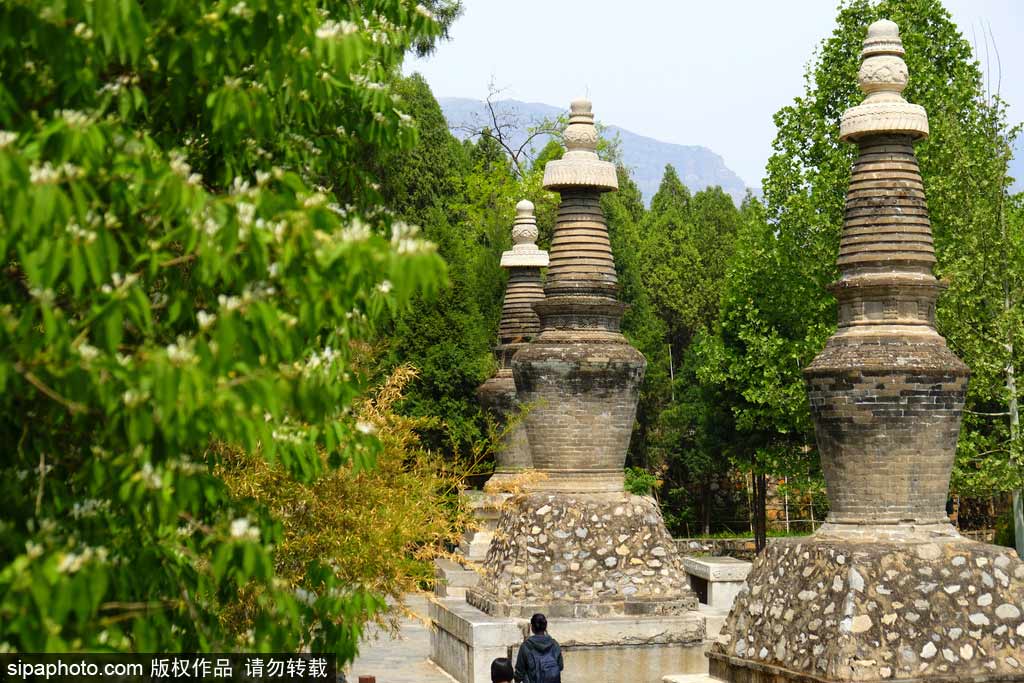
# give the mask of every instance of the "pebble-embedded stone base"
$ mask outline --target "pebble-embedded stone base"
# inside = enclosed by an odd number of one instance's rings
[[[536,612],[544,612],[550,617],[591,617],[609,615],[677,615],[697,608],[697,598],[689,587],[687,576],[673,540],[669,534],[654,500],[625,493],[601,494],[530,493],[513,498],[505,505],[484,564],[484,574],[478,586],[467,592],[468,602],[491,615],[529,617]]]
[[[711,673],[730,683],[798,681],[1024,681],[1024,565],[1011,550],[955,537],[894,540],[854,539],[823,535],[809,539],[779,539],[759,556],[711,652]]]

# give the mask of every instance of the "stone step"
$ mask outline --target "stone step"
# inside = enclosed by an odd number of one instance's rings
[[[698,610],[705,618],[705,639],[709,641],[715,641],[719,635],[730,610],[727,608],[721,608],[711,607],[704,604],[699,604]]]
[[[662,683],[722,683],[720,680],[706,673],[700,674],[675,674],[662,677]]]
[[[466,590],[477,585],[481,575],[472,569],[467,568],[455,561],[448,559],[441,558],[435,560],[435,595],[442,597],[456,597],[465,598]]]
[[[477,531],[467,538],[464,537],[459,547],[459,552],[470,561],[478,562],[482,562],[485,558],[493,536],[493,532]]]

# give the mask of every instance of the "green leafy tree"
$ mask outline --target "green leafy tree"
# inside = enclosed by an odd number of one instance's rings
[[[290,651],[306,647],[352,657],[363,621],[383,603],[330,567],[325,557],[302,567],[299,592],[275,570],[274,549],[282,530],[265,508],[232,497],[218,476],[215,441],[278,464],[291,476],[310,482],[329,465],[366,471],[379,448],[372,424],[355,419],[349,409],[366,382],[351,357],[388,317],[443,280],[443,263],[412,230],[382,211],[372,169],[360,161],[410,147],[417,135],[410,117],[395,106],[387,83],[411,45],[429,46],[442,29],[425,7],[402,2],[84,2],[25,2],[0,5],[0,254],[0,437],[5,443],[0,480],[5,507],[0,538],[0,644],[17,651],[103,650],[156,652],[245,649]],[[248,595],[249,632],[236,632],[223,614]]]
[[[445,449],[451,454],[468,455],[486,430],[474,392],[494,369],[491,348],[495,341],[505,275],[499,265],[500,254],[510,243],[510,233],[517,186],[501,148],[489,138],[464,146],[450,133],[440,107],[422,76],[415,75],[401,80],[397,87],[403,106],[416,121],[420,131],[419,143],[409,152],[394,153],[382,161],[382,191],[392,209],[404,219],[420,225],[425,236],[435,243],[448,265],[448,285],[440,295],[429,302],[421,301],[398,319],[388,335],[391,362],[409,362],[418,369],[419,379],[409,387],[402,409],[415,417],[441,416],[442,423],[424,435],[428,446]]]
[[[664,337],[649,351],[669,364],[671,382],[666,392],[663,388],[650,430],[649,458],[666,466],[668,518],[682,523],[699,522],[705,533],[711,530],[712,487],[727,468],[728,460],[721,455],[722,430],[716,385],[702,385],[696,376],[694,345],[717,321],[726,265],[731,256],[740,215],[729,196],[715,186],[691,195],[672,167],[668,166],[645,223],[641,261],[645,289],[666,329]]]

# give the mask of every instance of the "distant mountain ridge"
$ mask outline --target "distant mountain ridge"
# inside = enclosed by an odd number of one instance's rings
[[[739,176],[726,166],[722,158],[706,147],[667,143],[609,124],[605,133],[613,137],[618,133],[624,163],[629,169],[643,196],[645,204],[649,204],[660,184],[666,164],[673,164],[683,183],[693,192],[718,184],[739,206],[748,188]],[[438,101],[454,135],[463,140],[471,134],[464,127],[489,125],[490,118],[484,102],[468,98],[442,97]],[[517,147],[526,139],[526,128],[533,123],[563,115],[567,110],[541,103],[531,103],[514,100],[501,100],[494,104],[500,116],[518,119],[518,126],[511,142]],[[534,151],[539,151],[548,141],[548,136],[540,136],[530,144]]]

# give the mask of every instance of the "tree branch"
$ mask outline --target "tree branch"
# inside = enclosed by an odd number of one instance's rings
[[[15,370],[19,372],[26,380],[42,393],[66,408],[73,415],[86,412],[87,408],[82,404],[67,399],[63,397],[44,383],[33,373],[22,366],[21,363],[15,363]]]

